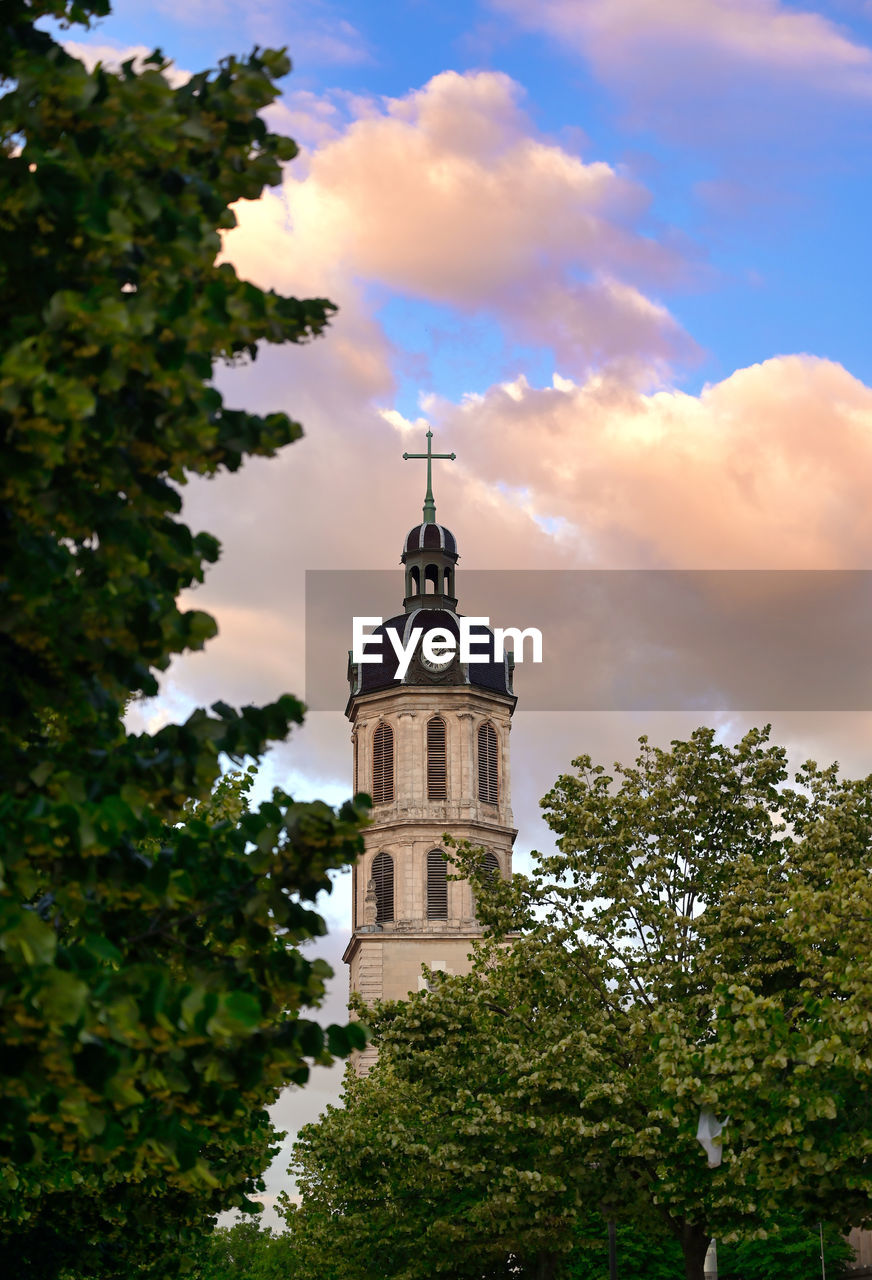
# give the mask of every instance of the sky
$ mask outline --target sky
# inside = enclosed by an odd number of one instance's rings
[[[340,309],[326,336],[305,347],[264,350],[252,366],[215,372],[229,406],[288,412],[304,424],[306,437],[273,460],[251,460],[240,473],[186,486],[185,518],[221,537],[223,556],[191,603],[214,613],[221,632],[204,653],[181,658],[165,676],[159,698],[137,709],[135,724],[150,729],[218,699],[241,703],[304,690],[304,571],[315,569],[392,569],[423,502],[422,464],[402,462],[432,424],[435,448],[458,456],[434,468],[438,515],[458,536],[460,610],[479,612],[463,593],[463,569],[868,569],[872,544],[872,355],[868,340],[872,166],[872,0],[801,4],[767,0],[382,0],[342,3],[320,0],[118,0],[113,14],[90,30],[64,33],[77,57],[110,63],[160,46],[181,77],[256,46],[287,47],[295,65],[267,119],[301,145],[280,186],[240,206],[222,252],[243,277],[283,293],[331,298]],[[522,673],[512,741],[517,867],[548,842],[537,800],[582,751],[605,763],[630,758],[640,732],[661,743],[691,732],[699,712],[525,711]],[[866,775],[872,755],[872,716],[866,711],[717,710],[705,715],[728,740],[769,719],[796,764],[811,756]],[[265,760],[259,784],[338,802],[350,792],[350,730],[340,708],[311,713],[304,728]],[[338,969],[325,1016],[342,1020],[347,981],[341,963],[350,914],[347,878],[322,908],[330,928],[319,949]],[[306,1090],[286,1094],[276,1114],[290,1132],[337,1097],[342,1072],[319,1070]],[[268,1200],[286,1184],[287,1146],[269,1176]],[[583,683],[589,667],[581,646],[570,678]]]

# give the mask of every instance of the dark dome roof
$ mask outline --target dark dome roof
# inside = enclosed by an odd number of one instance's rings
[[[354,693],[364,693],[400,685],[396,678],[398,660],[394,647],[386,633],[389,629],[398,634],[404,647],[408,642],[413,627],[420,627],[426,632],[438,627],[443,628],[459,639],[460,631],[459,616],[449,610],[437,609],[416,609],[409,613],[397,615],[378,626],[372,634],[384,637],[380,648],[380,662],[361,663],[358,668],[359,685]],[[485,649],[483,656],[466,667],[469,685],[476,686],[513,697],[507,656],[499,661],[494,660],[494,634],[484,626],[476,625],[471,628],[472,637],[482,637],[475,647]],[[467,684],[467,679],[460,667],[456,683]]]
[[[415,551],[424,550],[442,550],[453,556],[457,557],[457,547],[456,540],[452,532],[442,525],[430,523],[416,525],[408,534],[404,544],[404,554]]]

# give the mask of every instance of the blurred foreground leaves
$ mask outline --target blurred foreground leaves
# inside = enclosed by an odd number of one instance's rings
[[[328,968],[295,948],[325,928],[310,904],[360,849],[361,805],[296,804],[282,792],[250,811],[241,780],[219,783],[221,758],[255,759],[302,720],[302,705],[290,695],[238,711],[222,703],[150,734],[127,733],[122,719],[130,699],[151,696],[174,655],[202,647],[217,629],[209,615],[177,604],[220,553],[212,535],[192,532],[179,516],[186,478],[237,469],[249,455],[269,456],[302,433],[283,412],[261,416],[226,407],[211,380],[215,361],[253,360],[260,342],[303,342],[324,330],[332,305],[263,292],[214,262],[237,199],[256,199],[297,148],[269,131],[261,116],[290,64],[283,53],[259,50],[172,88],[160,53],[142,67],[88,71],[45,31],[43,19],[86,23],[108,12],[105,0],[8,0],[0,8],[0,229],[5,249],[0,267],[0,700],[0,857],[0,1067],[4,1100],[0,1122],[0,1250],[16,1275],[97,1277],[170,1274],[185,1261],[185,1245],[221,1208],[247,1208],[277,1141],[264,1110],[286,1082],[304,1083],[309,1065],[362,1043],[360,1027],[323,1029],[300,1013],[320,1001]]]

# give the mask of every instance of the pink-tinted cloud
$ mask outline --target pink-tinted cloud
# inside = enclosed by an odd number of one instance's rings
[[[482,479],[524,489],[528,507],[540,517],[562,519],[561,541],[575,540],[578,557],[602,567],[668,566],[686,568],[821,568],[866,567],[872,552],[872,520],[866,480],[872,466],[872,390],[837,364],[805,355],[777,357],[738,372],[694,396],[673,390],[646,395],[612,378],[592,378],[580,386],[559,378],[552,389],[533,389],[522,378],[456,405],[432,404],[429,409],[463,459]]]
[[[336,103],[329,97],[322,96],[305,89],[288,90],[262,113],[269,126],[273,131],[293,138],[302,149],[315,147],[337,136],[340,124],[340,114]],[[301,166],[305,167],[305,149],[303,155],[294,161],[298,174]]]
[[[273,285],[312,279],[350,298],[361,283],[372,282],[409,296],[451,306],[466,314],[487,312],[514,338],[556,348],[563,366],[581,374],[590,362],[617,360],[646,369],[693,356],[694,347],[665,309],[642,292],[681,278],[688,269],[677,250],[644,231],[650,198],[644,188],[604,161],[587,161],[536,135],[521,106],[519,87],[504,74],[444,72],[410,95],[382,105],[357,104],[357,117],[338,134],[324,133],[324,114],[312,119],[325,140],[307,154],[304,170],[291,166],[282,192],[237,208],[240,227],[227,237],[225,251],[243,275]]]
[[[776,0],[543,0],[534,6],[522,0],[490,0],[493,7],[522,28],[550,36],[562,49],[579,53],[600,81],[616,93],[632,125],[712,147],[740,139],[748,146],[776,135],[791,146],[808,145],[808,137],[823,127],[819,113],[822,102],[834,104],[872,99],[872,50],[839,24],[808,8],[803,10]]]
[[[805,86],[845,93],[872,94],[872,51],[826,17],[810,10],[799,11],[776,0],[543,0],[533,7],[520,0],[491,0],[497,8],[512,14],[523,26],[539,28],[582,51],[604,76],[624,77],[636,69],[651,74],[663,50],[716,59],[749,69],[798,78]],[[692,76],[691,63],[685,69]]]
[[[568,266],[590,270],[666,272],[670,254],[631,226],[648,208],[648,193],[602,161],[585,162],[556,145],[535,138],[520,108],[518,87],[504,74],[445,72],[405,99],[389,102],[386,111],[355,121],[342,138],[313,155],[309,177],[298,185],[291,174],[286,190],[297,234],[305,237],[313,223],[330,230],[330,242],[356,274],[435,300],[474,307],[499,302],[514,289]]]
[[[578,283],[569,281],[546,283],[528,295],[519,308],[515,323],[517,332],[532,347],[546,334],[558,366],[570,370],[608,367],[612,374],[626,381],[668,376],[669,367],[678,360],[692,364],[699,355],[698,347],[663,306],[653,301],[638,289],[604,273],[597,273],[591,282]]]

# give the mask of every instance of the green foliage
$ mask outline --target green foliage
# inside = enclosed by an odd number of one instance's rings
[[[631,1223],[617,1223],[616,1228],[616,1256],[619,1277],[642,1277],[646,1280],[674,1280],[682,1274],[684,1266],[680,1243],[663,1228],[643,1230]],[[601,1215],[589,1215],[580,1221],[576,1230],[580,1241],[568,1257],[560,1280],[608,1280],[609,1268],[608,1227]]]
[[[789,825],[778,867],[748,866],[736,892],[723,895],[716,911],[708,910],[705,932],[713,967],[713,1034],[692,1040],[676,1017],[669,1026],[661,1019],[660,1062],[666,1087],[676,1107],[689,1091],[732,1118],[726,1138],[731,1178],[745,1186],[757,1204],[774,1212],[783,1198],[807,1221],[836,1221],[841,1227],[864,1225],[870,1218],[872,1131],[872,1025],[869,1018],[872,984],[867,948],[872,908],[872,779],[840,779],[836,765],[822,770],[810,762],[796,775],[803,789],[783,815]]]
[[[348,1085],[345,1109],[302,1133],[296,1153],[303,1205],[291,1219],[299,1238],[312,1242],[311,1280],[319,1253],[337,1280],[366,1275],[366,1257],[377,1258],[381,1276],[482,1275],[514,1262],[522,1274],[561,1277],[582,1266],[578,1231],[617,1217],[629,1249],[635,1232],[654,1242],[671,1238],[689,1280],[701,1280],[708,1239],[755,1241],[747,1257],[777,1258],[789,1236],[777,1224],[822,1218],[844,1228],[867,1217],[870,1191],[868,1080],[869,997],[863,933],[871,865],[872,781],[839,782],[836,770],[802,769],[797,790],[786,786],[785,753],[757,729],[732,748],[703,728],[666,752],[642,740],[638,760],[611,775],[582,756],[543,800],[558,850],[534,857],[533,873],[505,882],[488,876],[478,849],[456,848],[457,873],[473,883],[480,918],[489,928],[469,977],[436,977],[430,993],[369,1011],[381,1057],[368,1079]],[[695,1133],[703,1104],[727,1118],[721,1167],[711,1169]],[[824,1036],[818,1014],[829,999],[833,1020]],[[783,1085],[803,1065],[809,1088]],[[843,1035],[836,1032],[838,1010],[847,1020]]]
[[[820,1239],[818,1223],[802,1223],[789,1219],[778,1222],[778,1231],[765,1238],[718,1244],[719,1280],[770,1280],[774,1276],[804,1276],[815,1277],[820,1274]],[[853,1249],[837,1227],[824,1224],[823,1233],[826,1273],[828,1280],[838,1280],[848,1274],[847,1268],[854,1260]]]
[[[365,805],[298,804],[280,790],[256,811],[226,782],[213,794],[222,756],[256,759],[302,719],[302,705],[290,695],[237,711],[222,703],[151,735],[126,733],[122,716],[130,697],[150,695],[174,655],[201,647],[216,629],[208,614],[180,609],[177,600],[219,555],[215,538],[189,529],[179,515],[186,477],[237,469],[248,455],[269,456],[301,433],[283,412],[261,416],[227,408],[211,380],[214,363],[255,359],[259,342],[303,342],[324,330],[332,305],[262,292],[216,261],[221,232],[234,226],[233,201],[256,198],[296,151],[293,142],[270,133],[261,116],[290,64],[282,52],[258,51],[171,88],[157,53],[142,72],[87,70],[34,24],[47,15],[68,24],[106,13],[106,1],[10,0],[2,6],[0,126],[0,299],[0,444],[0,700],[0,842],[0,1069],[5,1103],[0,1124],[0,1247],[16,1274],[101,1277],[173,1273],[190,1241],[221,1208],[247,1209],[277,1140],[264,1110],[288,1081],[304,1082],[309,1063],[362,1044],[361,1027],[323,1029],[300,1014],[320,1001],[329,970],[295,948],[325,929],[311,902],[358,853]]]
[[[817,1224],[804,1224],[786,1218],[764,1239],[754,1239],[717,1244],[719,1280],[771,1280],[775,1277],[814,1277],[820,1275],[820,1241]],[[662,1228],[643,1231],[631,1223],[618,1223],[616,1231],[616,1254],[619,1277],[642,1277],[646,1280],[673,1280],[682,1274],[684,1267],[680,1243]],[[569,1256],[561,1276],[565,1280],[609,1280],[607,1223],[600,1217],[583,1220],[579,1229],[583,1239]],[[827,1278],[841,1280],[853,1258],[853,1249],[835,1226],[824,1226],[824,1242]]]
[[[288,1234],[274,1234],[270,1228],[259,1228],[255,1222],[240,1222],[229,1228],[220,1228],[197,1244],[191,1259],[191,1280],[293,1280],[294,1274],[292,1239]]]

